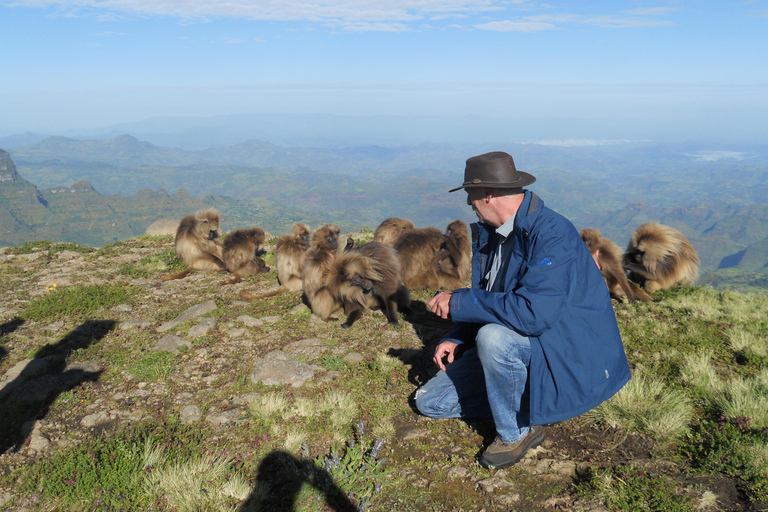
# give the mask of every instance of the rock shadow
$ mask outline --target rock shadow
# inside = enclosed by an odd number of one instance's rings
[[[69,364],[65,361],[75,350],[86,348],[99,341],[116,327],[117,322],[112,320],[96,320],[86,322],[76,327],[55,344],[49,344],[39,349],[32,360],[23,365],[14,367],[18,373],[9,381],[4,382],[0,391],[0,454],[13,450],[18,451],[32,432],[36,420],[43,418],[47,415],[51,405],[61,393],[69,390],[86,381],[97,381],[102,371],[95,363]]]
[[[259,465],[256,484],[253,491],[247,500],[239,507],[238,512],[254,512],[258,510],[269,510],[273,512],[292,512],[296,510],[297,501],[300,496],[302,485],[308,484],[320,492],[324,498],[325,510],[337,512],[355,512],[359,509],[347,498],[343,490],[337,486],[328,472],[316,466],[310,459],[299,459],[286,452],[277,450],[268,454]]]

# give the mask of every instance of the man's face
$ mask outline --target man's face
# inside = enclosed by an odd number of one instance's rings
[[[487,206],[485,202],[485,189],[481,188],[469,188],[464,190],[466,190],[468,195],[467,198],[467,204],[470,205],[481,223],[487,223],[485,215]]]

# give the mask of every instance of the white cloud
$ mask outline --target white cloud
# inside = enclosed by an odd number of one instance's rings
[[[658,16],[665,15],[680,10],[680,8],[668,7],[654,7],[650,8],[641,8],[624,11],[627,13],[633,15],[646,16],[644,15]]]
[[[518,21],[504,20],[502,21],[498,21],[475,25],[476,29],[504,32],[536,32],[544,30],[550,30],[558,28],[555,25],[548,23],[537,21]]]

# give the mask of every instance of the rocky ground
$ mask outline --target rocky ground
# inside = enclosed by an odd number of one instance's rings
[[[515,467],[494,471],[481,468],[475,458],[493,439],[493,427],[488,421],[430,420],[415,413],[412,404],[413,391],[436,371],[430,360],[433,347],[450,325],[427,314],[424,304],[431,292],[414,292],[414,307],[397,329],[387,325],[382,314],[369,311],[352,329],[344,330],[336,323],[315,322],[298,296],[288,294],[256,303],[239,300],[238,291],[258,292],[276,288],[274,274],[265,274],[232,286],[221,286],[222,276],[195,272],[182,280],[160,283],[161,272],[149,277],[133,277],[120,270],[173,247],[171,237],[142,237],[102,252],[45,251],[17,254],[6,248],[0,255],[0,320],[3,342],[0,369],[0,402],[12,400],[29,405],[11,431],[1,432],[0,469],[3,475],[65,450],[82,441],[135,424],[153,420],[199,425],[211,450],[225,451],[255,468],[265,451],[246,436],[253,421],[247,406],[259,395],[278,389],[289,397],[308,396],[337,388],[365,388],[362,393],[384,397],[370,407],[388,413],[366,411],[365,398],[358,418],[371,427],[385,415],[395,428],[384,442],[389,452],[389,467],[396,467],[395,488],[383,486],[387,501],[373,501],[376,510],[608,510],[599,499],[578,498],[572,487],[583,469],[625,464],[649,472],[672,475],[689,484],[688,491],[697,498],[707,490],[718,492],[721,510],[745,510],[731,481],[692,481],[672,460],[652,455],[652,441],[595,425],[583,417],[547,427],[547,440]],[[59,318],[49,321],[17,320],[33,300],[77,284],[109,284],[130,287],[131,299],[101,311],[87,319]],[[152,351],[177,353],[173,366],[162,378],[137,377],[126,354],[142,354]],[[39,510],[29,496],[8,483],[0,491],[0,508],[7,510]],[[364,371],[382,352],[396,358],[398,366],[384,379],[369,378]],[[406,486],[421,497],[417,501],[396,503],[397,486]],[[308,439],[314,454],[328,450],[332,439]],[[329,369],[322,362],[342,359],[342,366]]]

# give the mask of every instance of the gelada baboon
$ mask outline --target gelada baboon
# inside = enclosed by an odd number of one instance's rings
[[[226,269],[233,274],[232,278],[221,283],[224,284],[233,284],[239,282],[244,277],[263,272],[268,272],[269,268],[264,261],[256,253],[267,237],[265,233],[259,226],[249,229],[240,229],[228,233],[223,242],[223,259]]]
[[[339,253],[339,247],[338,240],[340,231],[337,226],[330,224],[325,224],[311,234],[309,248],[306,254],[302,271],[302,288],[313,313],[324,321],[335,319],[330,316],[342,306],[338,296],[332,292],[329,280],[335,259]]]
[[[227,270],[221,257],[223,252],[218,230],[221,216],[214,210],[206,209],[187,216],[182,219],[176,232],[175,243],[176,254],[187,267],[184,271],[162,277],[161,281],[185,278],[190,270]]]
[[[471,273],[471,264],[472,250],[469,229],[466,223],[457,219],[449,224],[444,235],[444,242],[436,258],[435,274],[436,282],[433,288],[456,289],[466,285]]]
[[[580,233],[581,237],[592,256],[605,281],[611,297],[617,300],[621,300],[621,296],[625,295],[631,300],[652,301],[651,297],[634,283],[629,282],[622,266],[622,251],[614,242],[602,236],[598,230],[592,229],[583,229]]]
[[[406,231],[396,241],[394,246],[401,264],[403,281],[407,287],[427,287],[437,289],[455,289],[466,285],[471,272],[471,243],[467,224],[460,220],[454,220],[449,224],[444,235],[433,227]]]
[[[653,222],[640,225],[633,234],[623,257],[623,266],[627,273],[628,279],[644,286],[645,290],[649,293],[669,288],[678,283],[691,284],[698,277],[699,259],[697,252],[685,236],[674,228]]]
[[[393,245],[395,241],[402,233],[415,227],[412,221],[405,219],[392,217],[387,219],[386,219],[378,226],[374,232],[374,237],[373,241],[389,245]]]
[[[378,242],[370,242],[351,250],[346,251],[335,259],[329,278],[328,289],[339,299],[347,316],[346,321],[342,324],[342,328],[349,328],[361,316],[364,309],[380,308],[386,315],[389,324],[398,325],[397,308],[407,308],[410,304],[410,294],[400,278],[400,264],[392,247]]]
[[[397,238],[393,245],[401,265],[402,279],[405,285],[410,288],[415,287],[424,287],[428,286],[435,287],[434,277],[435,267],[437,262],[436,258],[444,243],[444,236],[437,228],[433,227],[413,229],[404,232]]]
[[[249,294],[244,291],[240,291],[240,297],[249,300],[270,297],[287,291],[297,292],[302,289],[301,276],[305,254],[309,246],[310,230],[306,224],[295,223],[292,234],[284,234],[278,240],[275,247],[275,256],[278,279],[280,287],[273,291],[258,295]]]

